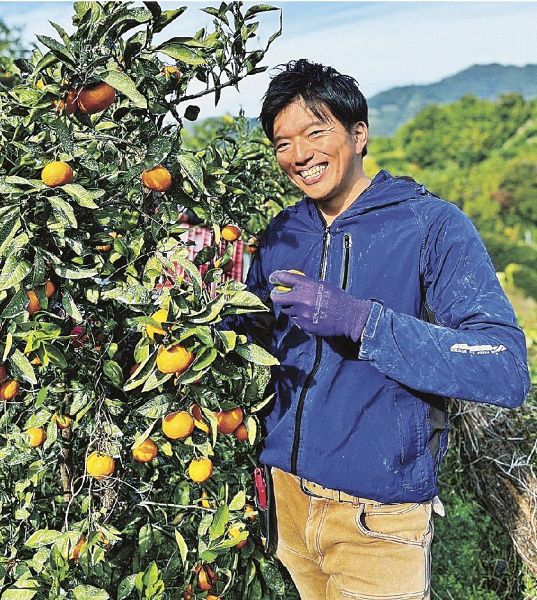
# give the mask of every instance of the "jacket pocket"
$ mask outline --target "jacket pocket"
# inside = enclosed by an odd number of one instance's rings
[[[432,502],[423,503],[399,503],[393,504],[359,505],[355,519],[358,530],[365,536],[395,543],[419,546],[425,546],[432,526],[431,518],[432,512]]]

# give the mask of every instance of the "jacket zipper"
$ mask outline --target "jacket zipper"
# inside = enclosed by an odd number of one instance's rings
[[[342,282],[341,286],[343,290],[346,290],[348,283],[348,269],[349,265],[350,253],[351,239],[349,234],[344,234],[344,247],[343,270],[343,275]]]
[[[297,475],[298,448],[299,450],[301,423],[305,397],[319,367],[321,359],[322,349],[322,339],[316,336],[316,353],[313,366],[306,379],[299,398],[295,420],[295,426],[291,460],[291,473]],[[324,280],[326,273],[328,253],[330,242],[330,226],[326,226],[324,230],[323,239],[323,248],[320,268],[319,273],[319,279]]]

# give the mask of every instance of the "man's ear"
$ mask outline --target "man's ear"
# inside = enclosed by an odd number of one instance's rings
[[[368,126],[364,122],[360,121],[353,125],[352,133],[354,138],[356,150],[357,154],[361,154],[363,149],[367,145],[368,139]]]

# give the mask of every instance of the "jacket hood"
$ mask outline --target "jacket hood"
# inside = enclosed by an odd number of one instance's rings
[[[337,217],[337,221],[343,221],[372,210],[400,203],[415,197],[420,194],[426,193],[425,187],[417,183],[410,177],[395,177],[385,170],[380,170],[372,180],[370,186],[364,190],[346,210]],[[320,222],[324,227],[324,220],[316,202],[307,196],[295,205],[297,212],[305,215],[303,211],[306,211],[310,218]]]

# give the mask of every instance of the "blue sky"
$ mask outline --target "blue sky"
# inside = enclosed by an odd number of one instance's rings
[[[283,9],[283,36],[276,40],[264,63],[271,66],[296,58],[304,57],[330,65],[357,78],[366,97],[394,86],[434,82],[475,64],[500,63],[520,66],[537,62],[537,2],[269,2]],[[58,37],[47,20],[56,21],[69,31],[73,11],[71,2],[0,2],[0,17],[9,24],[24,26],[24,39],[33,40],[36,32]],[[268,74],[261,74],[242,82],[239,92],[228,90],[223,93],[221,103],[215,108],[210,100],[201,102],[202,116],[206,117],[227,112],[235,114],[241,106],[250,117],[258,114],[261,98],[269,80]],[[215,2],[161,2],[165,9],[185,5],[189,7],[184,16],[165,31],[165,37],[192,34],[197,28],[210,25],[210,17],[198,10]],[[260,40],[266,39],[278,24],[275,13],[267,13],[261,17]]]

